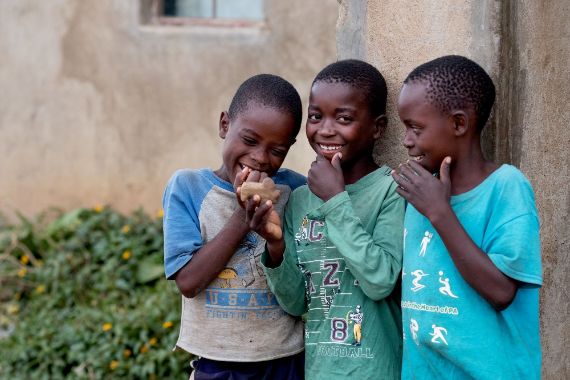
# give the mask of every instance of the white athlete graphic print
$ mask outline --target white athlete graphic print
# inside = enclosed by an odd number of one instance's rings
[[[432,237],[433,237],[433,233],[428,232],[430,231],[425,231],[424,236],[420,244],[421,249],[420,250],[419,256],[422,257],[424,257],[426,253],[427,247],[430,242]]]
[[[410,319],[410,325],[409,325],[412,336],[412,338],[416,344],[420,344],[418,342],[418,337],[417,332],[419,331],[419,327],[418,323],[414,318]]]
[[[437,343],[438,344],[443,343],[448,346],[448,344],[442,332],[444,332],[447,336],[447,331],[445,328],[432,324],[433,332],[429,334],[432,336],[431,342],[433,343]]]
[[[428,274],[423,272],[423,271],[419,269],[412,272],[410,273],[416,278],[411,283],[415,286],[410,289],[415,292],[416,292],[426,287],[425,286],[425,285],[419,283],[419,281],[421,281],[423,277],[428,276],[430,275]]]
[[[443,286],[439,288],[439,292],[444,295],[446,295],[453,298],[457,298],[459,297],[452,293],[451,288],[449,281],[449,278],[443,278],[443,271],[438,271],[439,277],[439,281]]]

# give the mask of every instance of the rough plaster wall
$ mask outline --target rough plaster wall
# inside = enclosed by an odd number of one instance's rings
[[[143,206],[151,212],[159,208],[163,186],[175,169],[186,167],[219,167],[221,143],[216,131],[220,112],[227,108],[238,85],[249,76],[262,72],[281,75],[292,82],[306,102],[312,78],[322,67],[336,59],[335,34],[338,6],[335,0],[265,1],[267,24],[263,29],[235,29],[143,26],[139,19],[139,0],[111,0],[89,1],[53,0],[48,2],[31,0],[8,0],[0,3],[0,133],[0,211],[9,213],[18,210],[30,215],[51,206],[67,208],[109,203],[124,211]],[[313,154],[302,131],[286,162],[287,166],[306,173]]]
[[[402,82],[410,71],[419,64],[446,54],[462,54],[474,59],[493,75],[497,72],[498,63],[492,59],[499,46],[498,32],[495,19],[499,2],[491,0],[478,1],[430,0],[379,0],[363,2],[358,0],[342,0],[337,35],[338,57],[352,56],[365,59],[376,66],[385,76],[388,86],[388,109],[389,125],[386,134],[380,141],[376,149],[377,161],[395,165],[408,157],[401,143],[403,136],[403,128],[398,117],[395,104]],[[365,25],[359,40],[354,36],[354,32],[362,29],[361,25]],[[364,52],[363,56],[353,55],[355,45],[359,46],[357,52]]]
[[[517,130],[511,139],[509,154],[499,145],[499,153],[515,162],[530,179],[534,187],[541,220],[541,235],[543,259],[544,285],[541,295],[541,318],[543,354],[543,379],[570,379],[570,329],[567,322],[570,317],[570,293],[568,289],[570,282],[570,228],[567,221],[570,214],[570,161],[567,154],[570,143],[570,111],[568,107],[570,96],[570,25],[568,21],[570,14],[570,3],[565,0],[526,0],[509,2],[512,23],[504,26],[513,29],[511,51],[518,54],[510,56],[506,65],[514,67],[510,88],[513,95],[507,100],[516,114],[512,115],[515,125],[511,124],[509,131]]]
[[[494,78],[498,91],[494,114],[483,137],[483,145],[488,156],[500,162],[510,162],[520,167],[533,184],[541,220],[541,234],[544,274],[544,285],[541,292],[541,335],[543,350],[543,379],[570,379],[570,330],[566,323],[570,316],[569,275],[570,229],[566,221],[570,212],[570,164],[566,152],[570,143],[570,112],[568,108],[570,69],[568,65],[570,61],[570,4],[567,0],[444,1],[412,1],[368,0],[364,6],[360,0],[342,0],[343,13],[349,16],[351,7],[367,17],[364,21],[350,17],[340,18],[345,23],[359,23],[367,26],[362,33],[360,43],[365,54],[361,57],[376,65],[386,76],[389,87],[389,112],[391,127],[385,139],[377,148],[378,160],[396,164],[407,157],[401,144],[402,132],[394,104],[402,81],[410,70],[419,64],[435,57],[452,53],[466,55],[481,64]],[[357,26],[343,25],[338,30],[339,56],[352,54],[355,48],[347,43],[357,39],[352,35],[348,38],[342,34],[356,30]]]
[[[367,28],[366,21],[367,3],[363,1],[339,1],[339,15],[337,23],[337,47],[339,59],[366,59],[366,46],[365,39]]]

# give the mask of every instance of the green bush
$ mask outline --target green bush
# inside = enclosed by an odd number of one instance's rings
[[[79,209],[63,214],[45,213],[33,222],[23,217],[18,224],[11,224],[0,218],[0,331],[6,337],[0,337],[0,379],[109,379],[118,378],[141,379],[186,379],[189,356],[181,352],[171,352],[178,334],[180,306],[180,296],[173,283],[164,280],[162,260],[162,231],[161,218],[147,216],[140,210],[126,217],[109,208],[98,207],[94,209]]]

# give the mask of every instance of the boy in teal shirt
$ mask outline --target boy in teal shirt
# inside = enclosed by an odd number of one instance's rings
[[[317,156],[308,173],[308,186],[299,187],[291,196],[284,215],[283,235],[271,233],[268,217],[273,207],[270,201],[260,205],[258,196],[247,203],[246,214],[252,228],[266,238],[266,251],[262,257],[270,288],[283,308],[292,315],[305,315],[305,379],[359,378],[364,379],[399,379],[401,364],[401,319],[399,290],[396,286],[401,271],[404,200],[396,194],[396,185],[390,176],[391,169],[385,166],[378,167],[372,156],[374,144],[386,127],[385,107],[386,101],[386,86],[382,75],[372,66],[362,61],[347,60],[330,64],[315,77],[311,90],[306,128],[307,137]]]
[[[412,158],[392,175],[399,185],[398,191],[409,203],[405,219],[405,242],[402,281],[402,306],[404,333],[403,379],[540,379],[539,309],[538,294],[542,282],[540,257],[539,224],[532,188],[522,173],[511,165],[498,165],[483,158],[480,142],[481,132],[489,116],[495,97],[495,90],[492,80],[478,64],[462,56],[445,56],[419,66],[405,80],[398,101],[399,115],[406,128],[404,144]]]

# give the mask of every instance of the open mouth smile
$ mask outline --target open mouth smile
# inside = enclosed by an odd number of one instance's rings
[[[332,145],[318,144],[319,148],[324,152],[329,153],[334,153],[340,151],[343,146],[344,145]]]
[[[260,169],[256,169],[247,165],[239,163],[240,168],[243,170],[245,168],[249,169],[249,171],[259,170]]]

